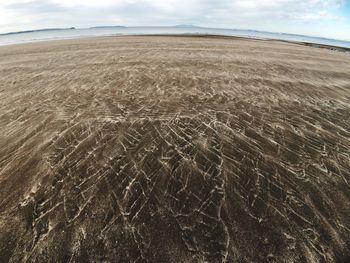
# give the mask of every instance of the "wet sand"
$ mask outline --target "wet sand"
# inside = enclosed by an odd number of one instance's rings
[[[349,262],[350,248],[350,54],[329,49],[284,42],[215,37],[132,36],[56,41],[0,47],[0,262],[265,262]]]

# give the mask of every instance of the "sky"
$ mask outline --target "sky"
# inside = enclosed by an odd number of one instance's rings
[[[324,37],[337,39],[350,40],[350,0],[137,0],[9,0],[0,0],[0,33],[47,28],[61,28],[70,27],[83,28],[95,26],[109,26],[113,25],[134,26],[169,26],[183,24],[217,28],[247,29],[277,32],[290,33]]]

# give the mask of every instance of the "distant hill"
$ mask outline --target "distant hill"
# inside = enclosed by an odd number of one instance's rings
[[[186,24],[178,24],[180,25],[175,25],[175,27],[182,28],[192,28],[197,27],[199,26],[192,25],[188,24],[190,25]]]
[[[75,27],[71,27],[69,28],[50,28],[42,29],[30,30],[22,31],[12,32],[0,34],[1,35],[7,35],[18,34],[29,33],[38,32],[53,31],[68,30],[72,30],[76,29]]]
[[[94,27],[90,27],[90,29],[94,29],[109,28],[126,28],[126,26],[96,26]]]

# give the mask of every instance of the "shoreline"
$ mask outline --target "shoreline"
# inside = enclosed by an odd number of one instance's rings
[[[339,52],[350,53],[350,47],[346,47],[340,46],[323,44],[304,41],[299,41],[287,40],[274,38],[270,38],[247,36],[235,36],[220,34],[184,33],[174,34],[175,33],[167,34],[117,34],[109,35],[111,34],[97,36],[93,35],[89,36],[82,36],[62,37],[43,39],[34,39],[29,41],[25,41],[16,43],[6,43],[4,44],[0,43],[0,48],[3,47],[22,45],[50,42],[61,41],[76,40],[91,39],[98,38],[121,37],[179,37],[202,38],[228,39],[256,40],[259,41],[276,42],[294,44],[312,47],[317,48],[321,48]]]
[[[205,38],[226,39],[234,39],[249,40],[253,40],[271,42],[279,42],[299,45],[312,47],[319,48],[329,49],[333,51],[338,51],[346,53],[350,53],[350,48],[345,47],[322,44],[300,41],[295,41],[279,39],[270,38],[252,37],[246,36],[248,37],[240,36],[219,35],[215,34],[168,34],[170,35],[164,34],[148,34],[146,35],[129,35],[131,36],[135,36],[140,37],[144,36],[149,37],[192,37]]]

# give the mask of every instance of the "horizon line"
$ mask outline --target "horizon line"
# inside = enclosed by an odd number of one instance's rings
[[[244,31],[257,32],[273,34],[280,35],[288,35],[306,37],[322,39],[337,41],[344,42],[349,42],[350,44],[350,39],[340,39],[314,35],[309,35],[293,33],[282,32],[253,29],[230,28],[224,27],[210,27],[197,25],[187,24],[175,24],[177,25],[149,26],[144,26],[140,25],[136,26],[118,25],[106,25],[86,27],[73,27],[75,26],[67,27],[62,27],[42,28],[38,28],[25,30],[5,32],[3,33],[0,32],[0,36],[19,34],[31,33],[43,31],[66,30],[83,30],[87,29],[108,28],[118,27],[123,28],[195,28],[210,29],[223,30]]]

